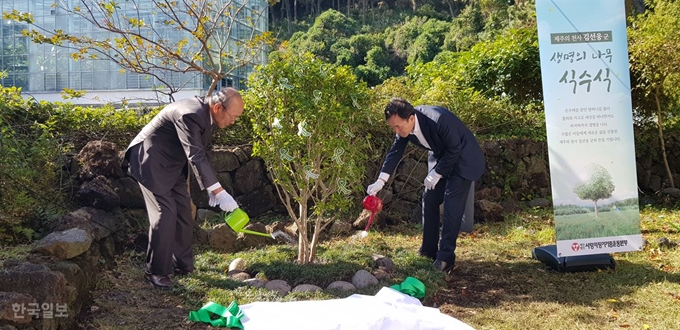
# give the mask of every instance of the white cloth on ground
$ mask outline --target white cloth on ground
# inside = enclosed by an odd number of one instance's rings
[[[300,330],[439,330],[474,330],[470,326],[455,318],[442,313],[436,308],[423,306],[419,300],[396,290],[384,286],[375,296],[354,294],[346,298],[316,301],[274,302],[257,302],[240,306],[245,316],[241,319],[245,330],[293,329]]]

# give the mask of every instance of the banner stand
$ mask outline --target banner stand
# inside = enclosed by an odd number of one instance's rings
[[[560,272],[578,272],[614,269],[616,264],[614,259],[608,254],[595,254],[578,256],[558,257],[556,245],[547,245],[534,248],[532,251],[532,258],[536,259],[547,265],[554,270]]]
[[[625,8],[625,0],[536,0],[536,13],[546,129],[556,242],[552,245],[533,248],[532,256],[560,272],[573,272],[615,268],[615,262],[609,254],[642,250],[644,246],[640,221],[632,105]]]

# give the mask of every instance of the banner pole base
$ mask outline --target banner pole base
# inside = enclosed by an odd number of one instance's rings
[[[598,254],[578,256],[558,257],[556,245],[547,245],[534,248],[532,251],[532,258],[539,260],[554,270],[561,272],[578,272],[615,269],[616,264],[614,259],[608,254]]]

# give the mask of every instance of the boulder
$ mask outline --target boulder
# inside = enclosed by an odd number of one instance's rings
[[[372,257],[374,261],[375,267],[376,268],[385,270],[387,272],[392,272],[396,269],[395,268],[394,262],[390,259],[384,256],[380,255],[373,255]]]
[[[138,183],[134,178],[130,177],[123,177],[118,179],[111,181],[111,187],[116,194],[119,198],[121,208],[145,209],[145,201]]]
[[[120,165],[121,161],[119,154],[118,146],[114,142],[96,140],[88,142],[80,151],[76,157],[80,164],[80,171],[79,176],[84,180],[90,180],[97,176],[102,176],[112,178],[120,178],[124,175]]]
[[[242,258],[236,258],[231,262],[229,266],[228,271],[232,271],[236,270],[245,271],[246,267],[246,263],[244,259]]]
[[[34,249],[34,251],[42,254],[55,256],[60,259],[71,259],[83,253],[89,249],[93,241],[92,237],[83,229],[73,228],[65,231],[52,232],[38,242]]]
[[[309,284],[301,284],[299,285],[298,285],[292,289],[292,292],[314,292],[323,291],[323,289],[315,285]]]
[[[120,220],[110,213],[102,210],[90,207],[84,207],[74,211],[73,211],[60,217],[53,231],[61,231],[74,228],[83,229],[92,235],[95,240],[100,240],[112,234],[120,229]]]
[[[235,151],[231,149],[221,148],[214,148],[210,153],[210,160],[212,165],[216,172],[229,172],[235,170],[240,167],[241,163],[239,157]]]
[[[24,324],[32,322],[32,315],[28,315],[26,308],[31,305],[35,305],[37,301],[35,298],[27,294],[12,292],[0,292],[0,325],[5,324]]]
[[[251,159],[236,170],[234,177],[234,184],[236,195],[247,194],[270,183],[265,172],[265,168],[262,160],[258,159]]]
[[[379,284],[379,280],[373,275],[369,272],[365,270],[358,270],[352,278],[352,284],[358,289],[362,289]]]
[[[475,219],[480,222],[488,221],[495,222],[500,222],[504,220],[503,208],[500,204],[496,203],[486,200],[480,200],[475,202],[475,209],[474,213],[475,215]]]
[[[351,283],[344,281],[335,281],[331,283],[326,287],[326,290],[336,290],[353,292],[356,291],[356,287]]]
[[[272,185],[266,185],[244,194],[236,198],[236,200],[244,211],[252,218],[256,217],[265,213],[272,209],[278,203],[278,197],[276,194]]]
[[[225,224],[221,224],[216,226],[211,230],[208,231],[209,242],[210,246],[214,248],[223,252],[233,253],[237,251],[236,246],[236,233],[230,228]]]
[[[291,287],[286,281],[280,280],[274,280],[267,282],[265,285],[265,289],[278,292],[280,294],[279,295],[283,296],[289,293],[291,289]]]
[[[110,180],[103,176],[98,176],[91,180],[81,185],[76,195],[76,199],[81,206],[88,206],[109,211],[120,206],[120,198],[113,188]]]
[[[251,286],[257,288],[264,288],[267,282],[262,279],[258,278],[251,278],[243,281],[243,282],[249,286]]]
[[[52,270],[47,265],[28,262],[22,262],[5,269],[0,277],[0,292],[14,292],[5,298],[26,301],[40,305],[32,306],[26,305],[27,316],[31,315],[28,310],[29,306],[33,310],[33,314],[40,318],[31,320],[30,329],[70,329],[74,325],[77,312],[75,307],[76,295],[76,289],[68,283],[63,274]],[[42,305],[50,306],[53,314],[49,319]]]

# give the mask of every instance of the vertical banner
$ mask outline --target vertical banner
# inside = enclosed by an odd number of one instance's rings
[[[558,257],[642,250],[643,245],[639,215],[627,41],[624,0],[536,0],[540,57],[544,98]]]

